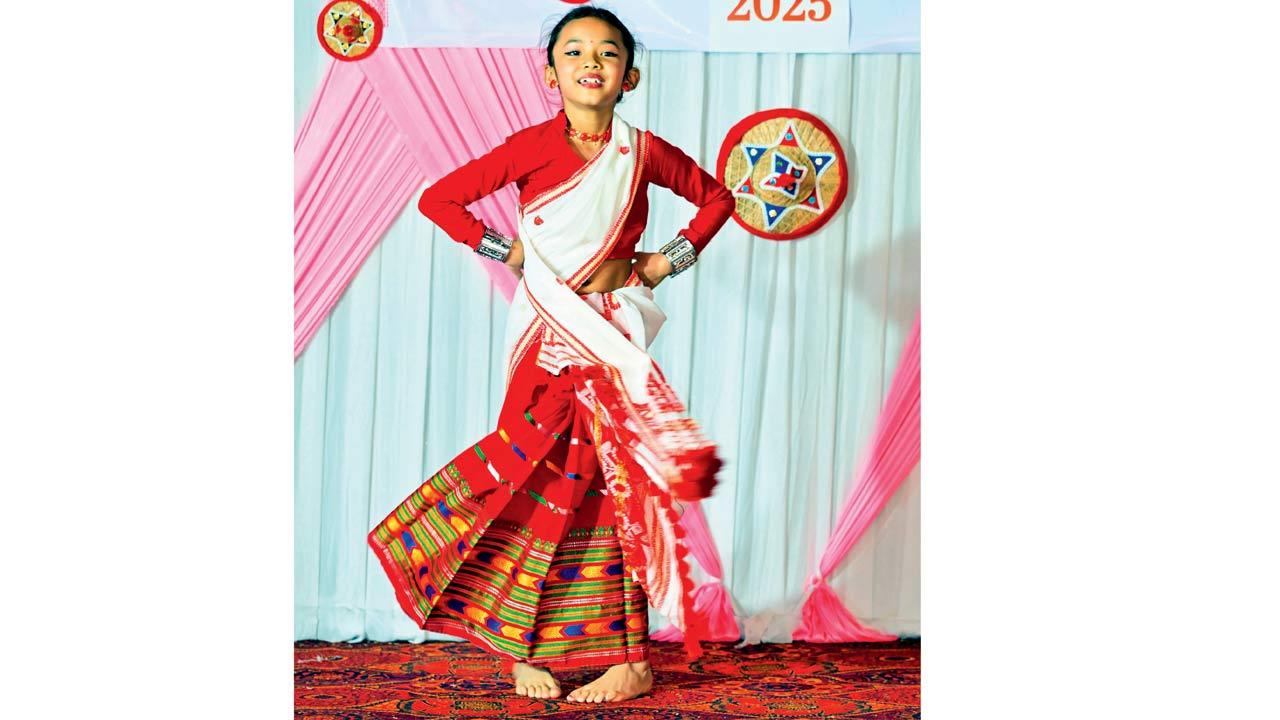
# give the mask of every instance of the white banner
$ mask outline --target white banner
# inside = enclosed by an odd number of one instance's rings
[[[710,52],[883,53],[919,53],[919,0],[616,0],[593,3],[616,13],[644,47],[650,50],[684,50]],[[583,2],[571,0],[386,0],[384,45],[398,47],[538,47],[544,33],[550,30],[556,18]]]

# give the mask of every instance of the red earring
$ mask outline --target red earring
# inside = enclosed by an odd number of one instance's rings
[[[550,87],[554,89],[558,87],[558,81],[552,79]]]
[[[622,87],[624,91],[630,91],[634,88],[633,87],[630,82],[624,82]]]

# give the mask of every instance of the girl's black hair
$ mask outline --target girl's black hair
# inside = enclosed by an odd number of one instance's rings
[[[591,5],[584,5],[571,10],[561,17],[547,35],[547,39],[544,44],[546,49],[547,65],[554,67],[553,49],[563,28],[574,20],[589,17],[600,19],[615,28],[620,33],[627,55],[624,76],[634,65],[638,45],[629,29],[622,23],[614,13],[608,10]],[[624,93],[620,91],[616,102],[622,102]]]

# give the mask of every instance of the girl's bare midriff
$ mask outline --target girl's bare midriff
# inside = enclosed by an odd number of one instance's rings
[[[578,294],[586,294],[596,292],[611,292],[623,287],[631,273],[632,259],[626,258],[604,260],[601,265],[582,287],[577,290]]]

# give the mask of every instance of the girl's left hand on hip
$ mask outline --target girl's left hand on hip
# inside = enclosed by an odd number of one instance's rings
[[[650,288],[654,288],[671,273],[673,269],[669,259],[661,253],[637,252],[634,260],[633,269],[645,285]]]

